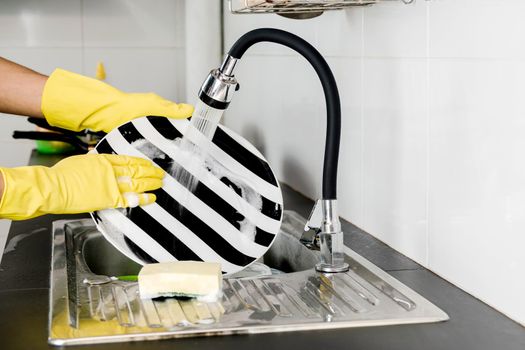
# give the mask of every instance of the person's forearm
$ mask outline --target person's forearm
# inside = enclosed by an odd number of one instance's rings
[[[48,77],[38,73],[27,68],[7,60],[0,57],[0,112],[5,113],[36,117],[43,117],[41,109],[41,102],[43,89]]]

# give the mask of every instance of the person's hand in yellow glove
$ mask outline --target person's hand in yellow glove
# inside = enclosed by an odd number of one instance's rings
[[[42,112],[49,124],[69,130],[78,131],[85,129],[108,132],[126,122],[142,116],[153,115],[182,119],[191,116],[194,108],[190,105],[181,103],[177,104],[167,100],[153,93],[125,93],[103,82],[77,74],[60,69],[56,69],[49,77],[44,87],[41,104]]]
[[[147,160],[128,156],[97,154],[88,154],[66,158],[52,167],[32,166],[13,168],[0,168],[2,176],[4,189],[0,202],[0,218],[19,220],[30,218],[45,214],[54,213],[60,214],[89,212],[102,209],[132,207],[139,205],[145,205],[155,201],[155,195],[147,192],[160,188],[165,172]]]
[[[152,93],[125,93],[107,84],[100,81],[60,69],[56,70],[48,77],[0,57],[0,112],[41,118],[45,117],[50,125],[76,131],[87,129],[108,132],[126,122],[138,117],[150,115],[166,116],[172,118],[188,118],[193,112],[193,106],[186,104],[177,104]]]

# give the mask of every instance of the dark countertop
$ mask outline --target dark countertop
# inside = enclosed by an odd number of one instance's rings
[[[343,229],[346,233],[345,244],[419,293],[449,314],[450,320],[442,323],[342,329],[336,330],[208,337],[90,346],[86,348],[115,350],[122,349],[142,350],[157,349],[215,349],[262,349],[275,348],[334,349],[428,349],[525,350],[525,328],[404,256],[348,222],[343,222]],[[51,224],[53,220],[86,217],[86,215],[54,216],[50,215],[12,224],[6,246],[8,251],[4,254],[0,267],[0,346],[1,350],[16,349],[29,349],[33,350],[54,348],[47,344],[47,331],[49,276],[51,249]],[[304,216],[308,215],[312,202],[287,186],[283,186],[285,208],[295,210]],[[43,156],[32,153],[30,164],[50,165],[61,158],[54,156]]]

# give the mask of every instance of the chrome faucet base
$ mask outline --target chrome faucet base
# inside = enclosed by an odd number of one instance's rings
[[[304,229],[311,233],[313,229],[316,233],[314,240],[306,232],[301,239],[303,244],[310,240],[316,244],[304,244],[310,249],[319,249],[321,253],[320,256],[320,261],[315,267],[317,271],[330,273],[345,272],[349,270],[348,264],[344,262],[344,244],[343,239],[344,235],[342,231],[337,209],[337,200],[317,200]]]
[[[322,263],[318,263],[315,267],[316,271],[326,273],[338,273],[345,272],[349,271],[349,264],[347,263],[343,263],[340,265],[334,265]]]
[[[344,260],[343,232],[341,231],[334,233],[326,233],[320,232],[318,235],[320,246],[320,262],[315,267],[317,271],[330,273],[345,272],[349,270],[349,265]]]

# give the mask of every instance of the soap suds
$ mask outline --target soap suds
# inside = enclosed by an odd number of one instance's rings
[[[163,159],[165,158],[165,154],[152,144],[150,142],[143,138],[141,138],[131,143],[131,145],[149,158],[152,159],[158,158]]]
[[[207,295],[198,296],[195,298],[199,301],[207,303],[211,303],[216,302],[221,299],[223,295],[222,290],[220,290],[216,293],[212,293]]]
[[[199,170],[198,177],[210,179],[212,183],[218,179],[234,190],[236,193],[257,210],[262,210],[262,197],[245,179],[231,172],[209,154],[209,152],[201,147],[181,138],[177,138],[171,142],[170,147],[173,147],[172,151],[177,152],[185,164],[191,164]],[[189,191],[194,193],[197,189],[199,182],[196,176],[192,176],[188,171],[181,171],[179,165],[174,163],[167,165],[170,167],[168,172],[182,184],[182,180]],[[131,145],[151,159],[166,159],[165,154],[143,138],[133,142]],[[243,219],[238,221],[239,227],[239,231],[252,241],[255,239],[256,227],[249,219],[238,213]],[[192,147],[182,147],[183,142],[189,142]],[[185,177],[189,179],[181,179],[181,175]]]

